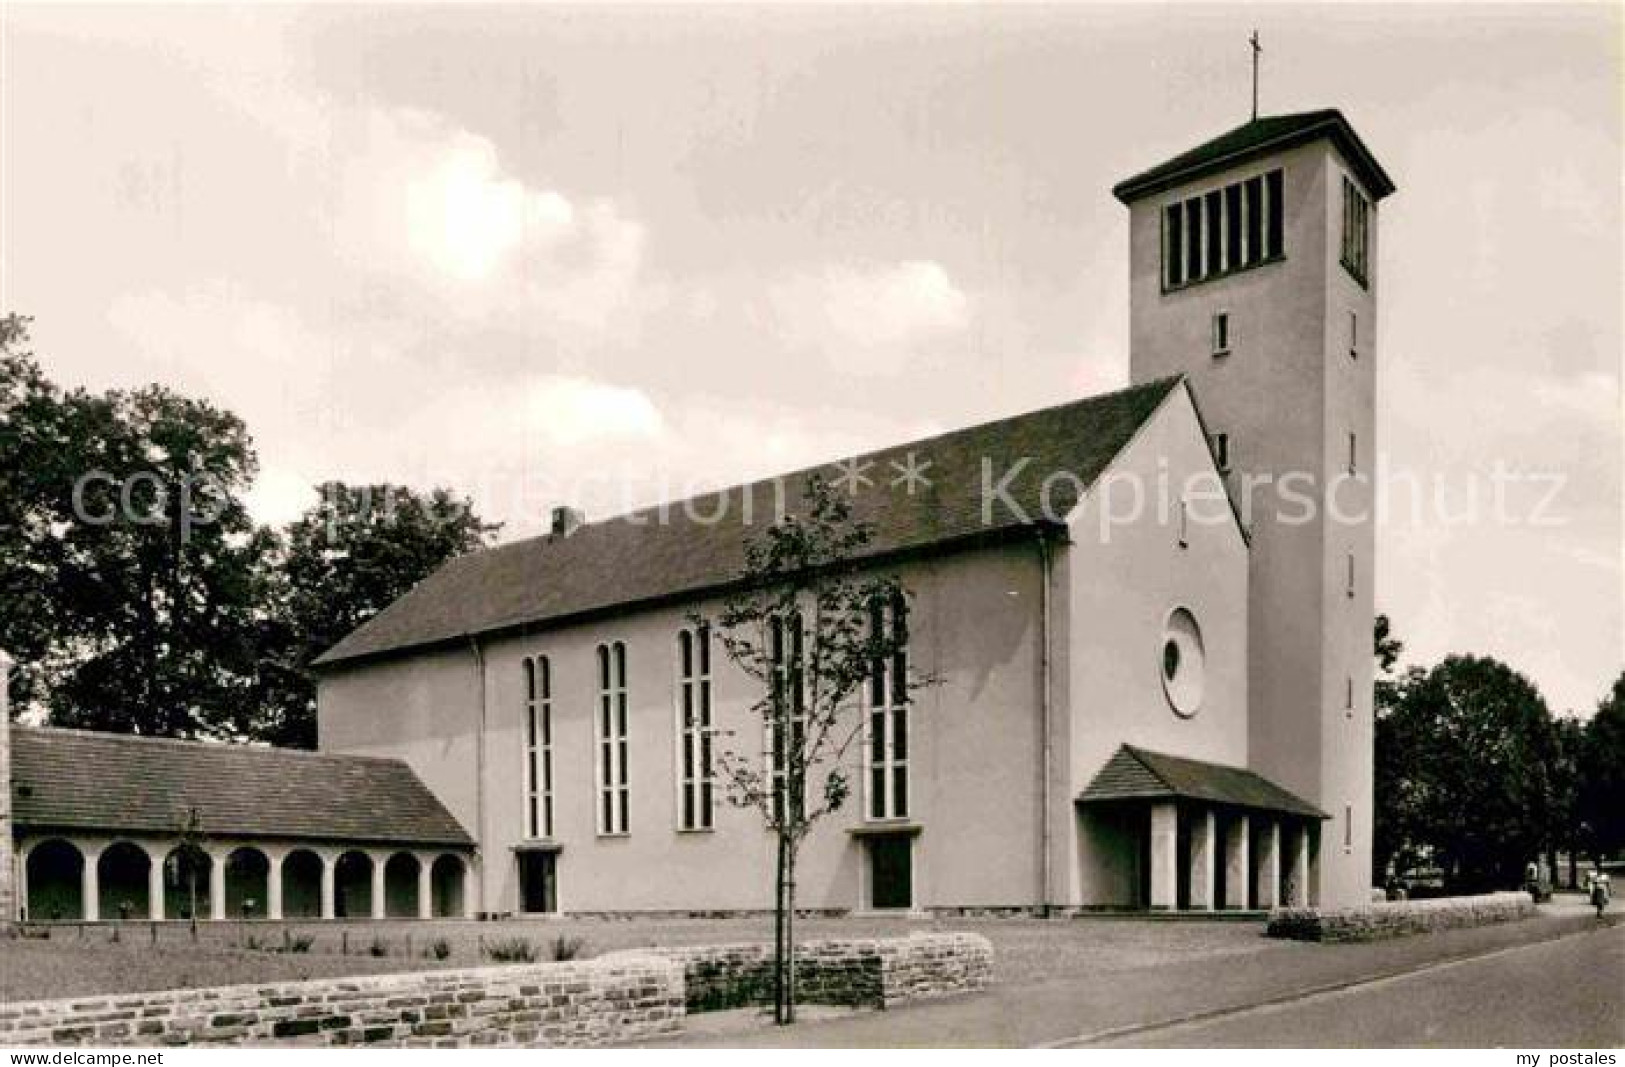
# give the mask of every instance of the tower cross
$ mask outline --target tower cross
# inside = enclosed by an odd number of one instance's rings
[[[1262,50],[1256,27],[1249,38],[1252,52],[1252,120],[1256,121],[1258,117],[1259,58]]]

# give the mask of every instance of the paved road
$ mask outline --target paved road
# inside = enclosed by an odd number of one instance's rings
[[[1533,1019],[1556,1044],[1559,1024],[1585,1028],[1621,1018],[1621,929],[1600,932],[1588,908],[1544,908],[1541,917],[1520,922],[1362,944],[1321,945],[1275,942],[1251,954],[1069,976],[1026,983],[998,984],[981,994],[782,1028],[701,1026],[658,1044],[711,1047],[1062,1046],[1091,1043],[1133,1031],[1138,1041],[1199,1045],[1194,1024],[1168,1025],[1199,1016],[1240,1026],[1248,1018],[1246,1037],[1230,1036],[1233,1045],[1406,1045],[1425,1041],[1427,1021],[1465,1010],[1499,1014],[1504,1031],[1478,1025],[1429,1038],[1435,1044],[1479,1047],[1527,1042]],[[1374,1032],[1334,1039],[1335,1028],[1318,1025],[1300,1036],[1289,1022],[1294,1014],[1348,1011],[1359,1003],[1302,998],[1314,992],[1368,986],[1370,995],[1418,970],[1427,970],[1394,999],[1403,1001],[1436,985],[1453,991],[1431,1011],[1415,1016],[1422,1028],[1402,1038],[1383,1021]],[[1555,976],[1581,969],[1608,977],[1600,990],[1604,1010]],[[1506,950],[1532,950],[1547,945],[1522,971],[1539,973],[1536,980],[1503,977],[1496,962]],[[1625,1044],[1617,1024],[1594,1039],[1611,1046]],[[1280,1020],[1268,1019],[1258,1005],[1290,1002]],[[1473,968],[1444,985],[1452,965]],[[1495,991],[1491,1000],[1476,987],[1485,979]],[[1216,1029],[1208,1040],[1220,1044],[1223,1031]],[[1512,954],[1506,967],[1526,961]]]
[[[1519,946],[1281,1005],[1245,1011],[1212,1020],[1163,1028],[1111,1043],[1112,1047],[1517,1047],[1529,1049],[1625,1047],[1625,927],[1615,927],[1542,943]]]

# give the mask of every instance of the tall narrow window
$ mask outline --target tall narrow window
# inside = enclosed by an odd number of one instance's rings
[[[1239,182],[1226,187],[1224,191],[1225,209],[1225,270],[1236,270],[1242,266],[1242,188]]]
[[[1230,350],[1230,319],[1227,311],[1216,311],[1212,319],[1212,352],[1214,356],[1227,355]]]
[[[1186,256],[1186,276],[1189,281],[1199,281],[1204,275],[1201,199],[1193,199],[1185,202],[1186,216],[1186,239],[1187,243]]]
[[[545,655],[524,660],[526,698],[525,721],[525,835],[531,839],[550,838],[553,834],[553,785],[551,679],[550,661]]]
[[[1352,475],[1357,473],[1358,467],[1358,454],[1357,435],[1353,432],[1348,433],[1348,472]]]
[[[1343,230],[1341,246],[1341,262],[1345,269],[1362,285],[1367,284],[1369,267],[1369,203],[1354,183],[1345,176],[1342,183],[1343,195]]]
[[[1356,311],[1350,309],[1348,322],[1349,328],[1349,353],[1352,358],[1358,358],[1359,341],[1358,316]]]
[[[1182,498],[1179,503],[1178,532],[1178,545],[1182,548],[1187,548],[1189,544],[1188,535],[1188,501]]]
[[[1206,259],[1206,274],[1217,275],[1223,271],[1222,222],[1222,192],[1217,189],[1206,194],[1204,199],[1205,211]]]
[[[1165,241],[1165,249],[1166,285],[1171,288],[1183,285],[1185,278],[1183,267],[1183,210],[1181,204],[1173,204],[1166,209],[1164,233]]]
[[[1283,172],[1278,169],[1268,172],[1265,176],[1266,221],[1265,246],[1265,253],[1268,258],[1275,258],[1283,255],[1284,235],[1283,184]]]
[[[1355,597],[1356,589],[1355,557],[1353,552],[1347,553],[1347,565],[1346,588],[1347,596],[1351,598]]]
[[[1347,675],[1346,680],[1345,709],[1348,717],[1352,719],[1354,706],[1354,684],[1352,675]]]
[[[1344,818],[1344,847],[1345,851],[1351,851],[1353,846],[1352,809],[1352,805],[1345,805]]]
[[[1244,182],[1246,227],[1245,265],[1251,266],[1263,261],[1263,183],[1261,177],[1254,177]]]
[[[907,613],[905,600],[898,595],[888,603],[872,605],[870,624],[873,633],[886,635],[896,652],[890,658],[875,661],[871,666],[868,699],[868,724],[865,748],[869,773],[867,781],[867,812],[869,819],[905,819],[909,812],[909,748]]]
[[[773,784],[774,821],[782,820],[787,809],[800,816],[805,814],[805,798],[801,791],[805,784],[805,766],[799,776],[791,772],[805,759],[806,721],[804,667],[804,631],[799,613],[772,620],[769,632],[772,679],[773,716],[767,726],[766,747]]]
[[[680,631],[678,637],[679,679],[679,826],[685,830],[710,830],[713,826],[712,704],[710,656],[711,635],[708,627]]]
[[[1212,448],[1215,465],[1221,473],[1228,473],[1230,469],[1230,445],[1228,433],[1220,433],[1212,435]]]
[[[598,832],[604,836],[629,833],[628,729],[626,645],[618,641],[611,644],[600,644],[597,649],[599,700],[597,719],[598,750]]]

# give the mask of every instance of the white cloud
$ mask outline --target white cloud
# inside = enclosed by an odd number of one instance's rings
[[[791,346],[820,350],[841,371],[869,374],[894,372],[907,362],[921,344],[962,332],[969,323],[970,302],[939,262],[912,260],[878,266],[831,266],[818,273],[793,275],[769,286],[768,301],[776,325]]]
[[[640,301],[646,229],[606,197],[577,204],[562,192],[523,180],[506,169],[492,141],[421,110],[373,108],[333,118],[342,159],[323,161],[323,174],[333,174],[328,223],[339,255],[356,270],[410,277],[434,303],[466,318],[516,320],[531,332],[564,334],[580,348],[588,348],[599,333],[623,330]]]
[[[528,429],[553,445],[568,447],[603,441],[650,439],[659,437],[666,427],[660,412],[646,394],[639,390],[576,377],[548,376],[535,383],[526,395],[524,415]]]

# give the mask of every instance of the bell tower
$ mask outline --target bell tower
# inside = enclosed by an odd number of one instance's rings
[[[1377,205],[1396,188],[1345,118],[1336,109],[1258,118],[1115,186],[1114,193],[1130,210],[1131,379],[1138,383],[1181,372],[1187,376],[1251,538],[1249,613],[1249,761],[1251,768],[1313,801],[1329,816],[1310,846],[1310,899],[1336,905],[1364,901],[1371,881],[1374,524]]]

